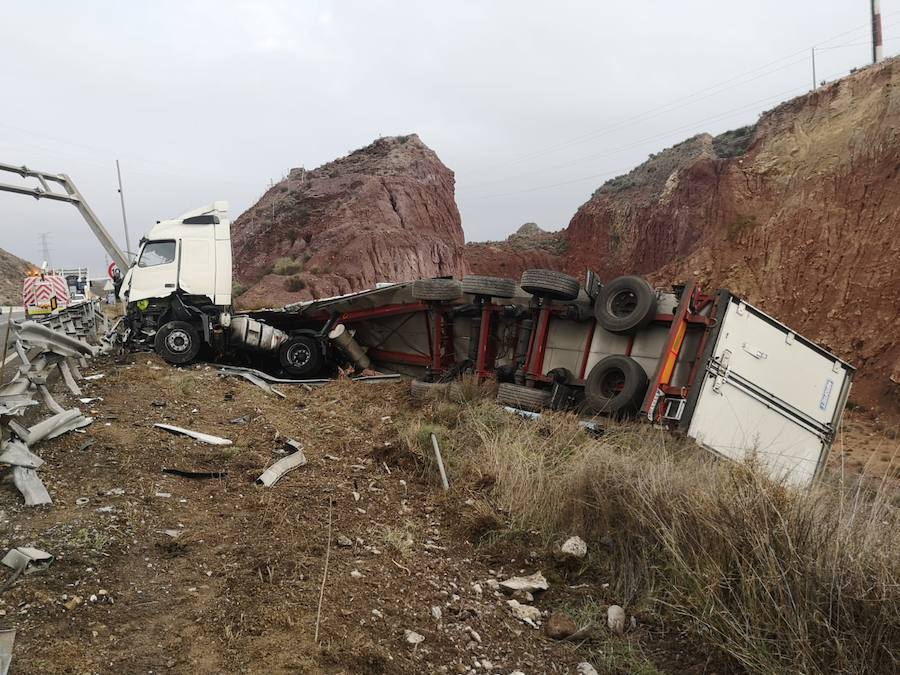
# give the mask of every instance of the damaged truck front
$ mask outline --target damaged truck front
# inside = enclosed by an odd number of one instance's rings
[[[142,240],[137,256],[122,281],[120,296],[126,305],[126,342],[151,346],[168,363],[183,364],[194,360],[205,345],[214,355],[235,351],[278,354],[285,349],[302,362],[303,350],[297,348],[297,341],[285,332],[247,316],[234,316],[232,308],[232,255],[228,203],[220,201],[184,214],[177,218],[158,222]]]

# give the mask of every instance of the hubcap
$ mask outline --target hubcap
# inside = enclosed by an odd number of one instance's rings
[[[287,354],[287,359],[294,367],[301,367],[307,364],[311,358],[311,352],[307,345],[303,344],[296,344],[289,347]]]
[[[167,335],[165,340],[167,348],[174,353],[182,353],[190,349],[191,343],[191,337],[187,332],[181,329],[176,329]]]

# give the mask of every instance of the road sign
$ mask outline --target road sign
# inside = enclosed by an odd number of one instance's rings
[[[110,279],[114,279],[115,278],[115,274],[118,270],[118,266],[114,262],[109,265],[108,270],[108,275]]]

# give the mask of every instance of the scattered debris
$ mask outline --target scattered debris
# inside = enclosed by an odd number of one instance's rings
[[[16,629],[4,629],[0,631],[0,675],[7,675],[12,659],[12,654],[16,633]]]
[[[287,396],[282,392],[277,390],[265,379],[256,374],[258,371],[251,372],[250,369],[240,369],[222,368],[220,371],[220,377],[225,377],[230,376],[241,377],[246,380],[257,386],[266,392],[283,399]]]
[[[449,485],[437,437],[435,433],[431,433],[431,442],[433,447],[436,460],[440,474],[442,486],[445,491],[449,490]]]
[[[76,506],[83,506],[87,505],[90,501],[91,500],[87,497],[78,497],[75,501]]]
[[[200,432],[194,431],[171,425],[159,423],[155,423],[154,427],[162,429],[177,434],[185,435],[200,441],[211,445],[228,446],[232,445],[232,441],[228,439]]]
[[[436,621],[440,621],[442,618],[442,609],[438,606],[432,606],[430,611],[432,618]]]
[[[19,441],[8,441],[0,444],[3,451],[0,454],[0,462],[16,466],[20,466],[32,469],[37,469],[44,464],[42,459],[30,451],[25,444]]]
[[[626,616],[623,608],[618,605],[612,605],[608,608],[607,617],[608,627],[616,634],[621,635],[624,633],[626,621]]]
[[[229,421],[230,424],[244,425],[249,423],[251,420],[251,415],[244,415],[230,420]]]
[[[513,599],[506,601],[512,613],[516,618],[536,629],[540,620],[541,614],[539,609],[533,606],[523,604],[518,601]]]
[[[265,470],[256,481],[256,485],[262,485],[266,487],[270,487],[276,483],[281,477],[290,471],[306,464],[307,460],[302,450],[302,446],[296,444],[297,449],[294,453],[283,458],[276,462]]]
[[[512,577],[500,582],[500,586],[505,590],[510,591],[521,591],[531,593],[535,591],[547,590],[549,585],[546,579],[540,571],[526,577],[518,576]]]
[[[228,473],[226,470],[210,471],[197,471],[185,470],[174,468],[164,468],[161,469],[162,473],[190,479],[214,479],[227,477]]]
[[[24,574],[45,571],[54,560],[54,556],[40,549],[29,547],[18,547],[10,550],[3,558],[0,562],[7,567],[14,570],[22,569]]]
[[[353,547],[353,542],[350,538],[346,536],[341,534],[336,539],[337,544],[342,547]]]
[[[19,466],[13,468],[13,479],[16,487],[24,497],[26,506],[34,506],[53,503],[50,496],[41,480],[34,469],[30,469]]]
[[[404,632],[405,640],[410,644],[415,646],[421,643],[425,640],[424,636],[414,631],[409,629],[405,629]]]
[[[588,662],[581,662],[577,667],[576,671],[577,675],[599,675],[597,670]]]
[[[587,545],[585,541],[578,536],[572,536],[564,542],[560,548],[561,553],[577,559],[581,559],[585,557],[587,553]]]

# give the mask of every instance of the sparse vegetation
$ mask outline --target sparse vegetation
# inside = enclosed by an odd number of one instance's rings
[[[611,590],[626,608],[653,612],[687,632],[694,643],[752,673],[892,673],[900,657],[900,550],[894,533],[900,521],[885,492],[827,481],[805,492],[768,480],[758,466],[718,462],[687,440],[679,441],[663,431],[644,426],[612,425],[601,440],[590,437],[568,415],[547,414],[537,423],[514,418],[489,401],[454,404],[461,409],[441,438],[456,488],[475,489],[504,516],[505,526],[538,531],[548,543],[564,533],[579,532],[591,542],[592,564],[612,582]],[[622,644],[626,654],[598,645],[599,652],[612,655],[611,672],[630,660],[633,672],[652,672],[641,654]],[[477,517],[483,531],[495,512],[484,506]],[[449,397],[439,407],[443,424],[450,424]]]
[[[280,257],[274,263],[272,269],[273,274],[286,276],[296,274],[303,271],[303,264],[301,262],[289,257]]]
[[[719,158],[732,158],[745,154],[749,148],[755,136],[756,125],[754,124],[727,131],[713,138],[713,147]]]
[[[234,300],[239,297],[248,289],[245,285],[239,281],[234,281],[232,285],[232,296]]]
[[[302,290],[306,288],[306,283],[299,275],[289,276],[286,280],[285,278],[284,286],[287,291],[292,292],[297,292]]]

